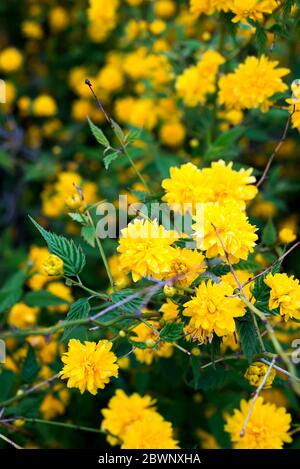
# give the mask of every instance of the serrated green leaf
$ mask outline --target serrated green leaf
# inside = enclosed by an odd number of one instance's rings
[[[182,338],[183,328],[184,325],[181,323],[172,322],[168,322],[163,328],[160,332],[160,340],[167,342],[175,342],[181,338]]]
[[[39,231],[45,240],[51,253],[56,255],[62,259],[64,263],[64,272],[66,276],[75,276],[79,274],[82,270],[85,265],[85,256],[82,250],[81,246],[76,246],[73,240],[69,240],[63,236],[59,236],[46,230],[36,222],[33,218],[29,216],[30,219]]]
[[[66,320],[68,321],[81,319],[88,318],[90,310],[90,306],[89,302],[87,298],[82,298],[73,303],[67,315]],[[66,343],[71,339],[74,338],[81,340],[86,340],[87,338],[86,328],[83,326],[71,326],[69,327],[65,327],[61,342]]]
[[[111,163],[119,157],[121,153],[118,151],[110,153],[103,158],[104,165],[106,170],[108,170]]]
[[[237,330],[239,335],[243,352],[249,363],[253,361],[253,357],[258,354],[262,352],[261,346],[258,338],[251,314],[248,313],[240,319],[239,317],[236,321]]]
[[[83,227],[81,231],[81,234],[83,238],[90,246],[95,247],[95,236],[96,238],[95,228],[91,225],[87,225]]]
[[[143,129],[141,128],[137,129],[134,129],[130,131],[128,135],[127,134],[125,138],[126,140],[126,144],[130,144],[133,143],[140,138],[141,134]]]
[[[192,356],[190,360],[192,366],[193,378],[188,384],[196,390],[202,390],[207,391],[221,388],[224,386],[226,377],[225,369],[223,365],[210,366],[204,369],[201,369],[201,358]]]
[[[93,135],[98,142],[99,143],[105,147],[108,148],[110,147],[110,143],[104,134],[102,130],[98,127],[88,118],[88,120],[89,126]]]
[[[111,120],[112,124],[112,127],[117,137],[121,142],[125,142],[126,139],[123,131],[119,125],[118,123],[117,123],[113,120]]]
[[[271,246],[275,244],[277,239],[277,232],[273,222],[271,219],[269,219],[263,230],[262,237],[262,242],[267,246]]]
[[[127,301],[125,300],[138,292],[135,291],[137,290],[129,289],[124,289],[120,291],[113,293],[111,297],[112,298],[112,302],[116,304],[116,308],[120,308],[123,311],[127,313],[133,313],[137,312],[140,308],[144,300],[140,297],[136,297]],[[120,306],[117,304],[121,302],[123,303]]]
[[[40,369],[40,365],[38,364],[36,356],[35,351],[31,346],[28,346],[28,352],[22,367],[21,376],[22,380],[27,383],[30,383],[34,381],[38,374]]]
[[[17,302],[18,302],[21,297],[23,292],[22,288],[24,283],[26,279],[26,273],[23,271],[18,272],[8,279],[1,289],[0,292],[0,314],[8,310]]]
[[[24,303],[31,307],[46,307],[57,306],[65,304],[69,304],[69,302],[62,298],[56,296],[51,293],[50,291],[46,290],[37,290],[39,291],[34,291],[27,293],[24,297]]]
[[[72,220],[79,223],[84,224],[86,223],[83,217],[80,213],[74,212],[69,212],[68,214]]]

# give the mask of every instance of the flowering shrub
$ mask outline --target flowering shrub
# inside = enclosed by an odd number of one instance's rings
[[[0,370],[0,447],[49,448],[107,448],[114,446],[127,449],[232,448],[266,449],[299,448],[300,375],[299,371],[300,313],[298,217],[299,163],[297,158],[300,124],[300,70],[299,53],[300,9],[294,0],[89,0],[85,2],[63,1],[9,0],[0,7],[7,24],[0,37],[1,117],[0,137],[1,209]]]

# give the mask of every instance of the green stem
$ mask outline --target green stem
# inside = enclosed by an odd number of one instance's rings
[[[119,140],[120,143],[122,147],[123,152],[127,158],[129,162],[133,168],[141,182],[145,187],[150,194],[150,190],[148,185],[146,181],[135,164],[131,156],[123,142]]]
[[[107,433],[99,429],[68,423],[54,421],[50,421],[37,418],[34,418],[20,417],[21,420],[35,424],[42,424],[55,426],[74,430],[78,430],[82,431],[107,435]]]
[[[92,226],[95,232],[95,237],[96,243],[102,259],[104,265],[110,282],[113,293],[114,291],[114,283],[111,271],[107,260],[106,255],[99,237],[97,235],[95,225],[93,220],[89,212],[90,211],[86,211],[90,225]]]

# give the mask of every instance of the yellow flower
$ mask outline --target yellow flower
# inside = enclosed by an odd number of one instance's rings
[[[114,65],[109,64],[102,68],[97,78],[97,85],[103,90],[112,93],[119,91],[123,87],[124,81],[122,70]]]
[[[116,364],[117,358],[115,354],[111,351],[112,343],[106,340],[100,340],[98,343],[86,341],[82,344],[79,340],[71,339],[68,345],[68,351],[62,355],[62,359],[64,366],[60,373],[61,379],[68,379],[67,388],[78,388],[82,394],[87,391],[94,395],[96,394],[98,389],[103,389],[109,382],[111,377],[118,377],[118,365]]]
[[[297,237],[297,236],[292,229],[288,227],[283,227],[279,232],[279,239],[282,243],[287,244],[288,244],[294,241]]]
[[[175,121],[171,121],[162,125],[161,129],[160,130],[160,138],[162,142],[166,145],[171,147],[175,147],[180,146],[183,142],[185,138],[186,132],[184,125],[179,122]]]
[[[262,21],[265,14],[271,14],[278,6],[278,1],[274,0],[232,0],[231,2],[230,9],[236,16],[231,20],[235,23],[249,19],[256,21]]]
[[[239,206],[244,210],[246,202],[253,199],[257,195],[258,190],[254,184],[256,179],[252,174],[253,170],[252,168],[246,169],[243,168],[237,171],[232,168],[233,164],[232,161],[226,165],[225,161],[221,160],[212,163],[210,167],[202,169],[202,181],[210,191],[207,198],[202,202],[218,202],[221,204],[229,200],[236,201]]]
[[[247,57],[244,63],[239,65],[235,72],[222,76],[219,81],[219,99],[220,103],[225,105],[228,109],[250,109],[259,108],[263,111],[267,111],[271,104],[270,99],[275,93],[284,91],[288,86],[280,79],[291,71],[286,68],[276,68],[279,62],[270,60],[263,55],[259,58],[252,56]]]
[[[176,212],[186,212],[195,213],[196,205],[207,197],[208,190],[202,183],[201,171],[192,163],[187,163],[178,167],[170,167],[170,178],[164,179],[162,182],[162,187],[166,192],[162,199],[164,201]]]
[[[249,223],[248,218],[245,213],[241,210],[235,202],[228,201],[222,205],[214,204],[208,204],[204,207],[202,212],[196,214],[195,220],[196,222],[193,226],[197,243],[199,249],[206,251],[206,257],[210,258],[220,256],[225,259],[223,244],[229,256],[230,261],[233,263],[239,262],[240,258],[246,260],[249,254],[254,251],[255,242],[258,237],[255,232],[257,228]]]
[[[43,266],[44,272],[46,273],[50,276],[58,276],[63,274],[63,270],[64,264],[62,260],[57,256],[52,254],[44,261]]]
[[[34,307],[30,307],[23,303],[16,303],[11,309],[8,316],[8,325],[15,327],[22,329],[26,329],[32,326],[36,323],[38,312],[39,314],[39,308]]]
[[[299,280],[294,278],[294,276],[289,277],[286,273],[279,273],[273,274],[271,273],[267,275],[264,281],[271,289],[269,303],[269,308],[274,309],[279,308],[281,314],[284,318],[286,322],[289,318],[294,318],[300,321],[300,287]]]
[[[161,415],[156,412],[148,412],[143,415],[143,417],[132,424],[129,427],[123,438],[123,442],[121,446],[122,449],[175,449],[179,448],[178,443],[173,437],[173,429],[171,423],[165,421]]]
[[[214,332],[220,337],[233,333],[235,330],[235,323],[234,318],[239,317],[244,315],[246,311],[245,306],[239,298],[229,296],[233,294],[234,289],[227,282],[213,283],[210,279],[207,283],[202,282],[196,290],[196,295],[191,300],[184,304],[184,308],[183,315],[190,317],[190,320],[185,332],[188,340],[193,340],[197,339],[201,344],[212,340]]]
[[[154,221],[135,219],[134,222],[129,224],[126,228],[122,230],[122,236],[119,241],[118,249],[121,268],[126,272],[131,272],[134,283],[144,277],[149,277],[160,278],[169,271],[169,265],[176,256],[176,250],[171,245],[176,239],[174,232],[168,231],[155,220]]]
[[[108,259],[110,271],[111,271],[115,286],[119,289],[121,289],[125,288],[130,284],[130,280],[129,277],[124,271],[121,267],[120,262],[120,255],[116,254],[112,256]]]
[[[157,35],[161,34],[165,29],[166,28],[166,24],[164,21],[157,19],[150,23],[149,28],[152,34]]]
[[[176,89],[179,97],[183,99],[185,106],[194,107],[205,102],[207,94],[215,92],[216,86],[215,81],[219,66],[224,63],[224,59],[218,52],[211,50],[207,50],[203,55],[197,65],[188,67],[177,79],[176,84]]]
[[[168,298],[166,302],[161,307],[159,311],[163,313],[162,319],[167,322],[175,321],[178,319],[179,313],[178,305],[175,304],[172,300]]]
[[[66,29],[69,24],[69,16],[67,10],[66,10],[60,6],[55,6],[50,10],[48,19],[51,30],[55,32],[59,32],[65,29]]]
[[[122,439],[129,426],[137,420],[141,419],[145,412],[153,412],[154,410],[155,401],[150,396],[146,395],[143,397],[136,393],[127,396],[123,390],[117,389],[114,396],[109,400],[107,408],[101,411],[104,417],[101,427],[101,429],[110,433],[119,439]]]
[[[150,328],[147,324],[142,323],[133,329],[133,331],[136,335],[131,337],[131,341],[143,342],[149,347],[145,349],[137,348],[134,349],[134,353],[138,361],[145,364],[150,365],[155,357],[159,357],[168,358],[172,355],[173,351],[173,347],[170,343],[162,342],[157,343],[159,336],[151,327],[158,331],[161,329],[159,322],[152,321],[148,321]]]
[[[231,7],[232,1],[233,0],[190,0],[190,12],[198,16],[202,14],[211,15],[213,14],[217,11],[222,11],[220,10],[227,12],[230,7]]]
[[[252,402],[252,400],[246,401],[242,399],[240,409],[235,409],[233,415],[226,417],[225,431],[229,433],[234,449],[282,449],[285,442],[289,444],[292,440],[288,433],[291,422],[291,415],[287,413],[284,407],[277,407],[273,404],[264,402],[262,397],[258,397],[247,425],[244,436],[240,436],[247,415]]]
[[[51,96],[47,95],[43,94],[45,95],[41,95],[34,100],[32,106],[33,112],[36,116],[43,117],[49,117],[54,115],[57,111],[57,106],[55,101]]]
[[[123,437],[123,442],[121,446],[122,449],[178,449],[178,442],[173,437],[173,429],[171,423],[165,421],[161,415],[156,412],[146,412],[142,417],[131,424]]]
[[[43,265],[44,261],[48,258],[50,254],[48,249],[43,247],[33,246],[29,250],[28,260],[32,265],[30,269],[30,277],[28,281],[28,285],[31,289],[36,290],[42,289],[46,282],[49,280],[43,269]]]
[[[108,2],[105,0],[89,0],[88,16],[90,22],[89,33],[92,40],[96,42],[104,42],[112,30],[116,27],[117,23],[117,11],[119,4],[119,0],[111,0]]]
[[[35,21],[29,20],[25,20],[21,25],[21,29],[24,36],[28,38],[35,39],[39,40],[39,39],[43,38],[44,33],[42,28],[40,24]]]
[[[66,206],[71,210],[74,211],[83,212],[85,209],[85,205],[83,200],[82,199],[82,198],[78,192],[74,192],[73,194],[68,197],[65,201]]]
[[[155,14],[160,17],[164,18],[168,18],[174,14],[175,12],[176,6],[174,1],[172,0],[157,0],[155,1],[154,10]]]
[[[199,275],[205,271],[207,267],[205,263],[205,259],[202,253],[198,252],[197,250],[193,250],[185,248],[176,248],[176,256],[172,261],[170,265],[168,270],[167,275],[163,275],[165,279],[174,279],[175,283],[179,285],[187,286],[191,284]]]
[[[61,298],[66,301],[70,303],[74,300],[72,294],[71,289],[67,286],[60,282],[52,282],[47,286],[47,290],[57,297]],[[69,304],[63,305],[65,304],[53,307],[49,307],[49,311],[52,311],[67,312],[69,308]]]
[[[40,411],[43,416],[43,418],[47,420],[51,420],[57,417],[58,416],[63,415],[65,411],[65,405],[58,399],[51,394],[47,394],[43,400],[40,407]]]
[[[11,73],[15,72],[21,68],[23,62],[23,58],[21,53],[15,48],[14,47],[10,47],[5,49],[0,53],[0,68],[3,72],[7,73]]]
[[[258,362],[254,362],[248,367],[244,376],[248,380],[251,385],[256,387],[260,386],[267,372],[268,372],[269,366],[264,364],[265,363]],[[263,389],[266,389],[271,388],[273,382],[276,376],[276,371],[273,367],[270,372],[268,376],[264,386]]]

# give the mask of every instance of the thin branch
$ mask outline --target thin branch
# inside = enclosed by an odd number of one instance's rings
[[[251,283],[260,277],[264,275],[270,271],[288,255],[296,248],[300,245],[300,241],[298,241],[292,246],[281,256],[270,266],[260,273],[252,277],[242,284],[242,287],[244,287],[250,283]]]
[[[252,400],[250,407],[245,419],[240,435],[242,438],[245,434],[245,432],[255,405],[260,393],[264,387],[269,376],[275,363],[276,358],[274,357],[265,375],[257,389]]]
[[[47,385],[50,386],[50,385],[53,381],[59,377],[59,373],[58,373],[53,376],[41,382],[26,390],[25,390],[21,393],[19,393],[12,397],[4,401],[0,402],[0,407],[4,407],[9,405],[17,401],[21,400],[25,397],[38,390],[42,387]]]
[[[278,152],[286,139],[292,117],[295,111],[295,104],[292,112],[289,116],[286,122],[284,130],[282,135],[273,152],[271,155],[265,168],[263,174],[259,180],[256,185],[258,189],[263,183],[267,177],[269,171],[273,161]]]
[[[230,261],[229,255],[224,244],[219,232],[216,226],[212,223],[212,225],[215,231],[223,250],[228,264],[231,272],[237,284],[240,291],[244,299],[248,300],[242,285],[237,276],[231,262]],[[265,351],[265,347],[257,322],[256,318],[252,311],[253,310],[250,310],[255,330],[256,330],[257,336],[259,340],[262,351]]]
[[[300,380],[299,378],[294,376],[289,372],[281,367],[277,365],[273,365],[273,368],[280,372],[280,373],[284,374],[290,378],[294,379],[299,382],[300,382]],[[267,365],[270,365],[270,362],[262,358],[258,360]]]
[[[0,438],[12,446],[16,449],[24,449],[18,445],[14,442],[2,434],[0,432]]]

